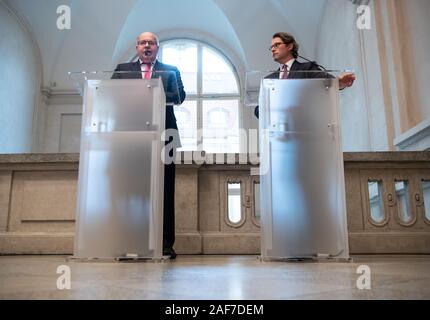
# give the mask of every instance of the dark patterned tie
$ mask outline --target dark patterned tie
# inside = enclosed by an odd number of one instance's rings
[[[283,71],[282,78],[283,79],[287,79],[288,77],[288,66],[286,65],[282,65],[281,68],[282,73]]]

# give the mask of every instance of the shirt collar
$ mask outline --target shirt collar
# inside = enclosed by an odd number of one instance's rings
[[[290,71],[292,66],[296,59],[292,58],[294,59],[290,59],[285,65],[287,66],[288,70],[289,71]]]
[[[158,59],[154,60],[151,64],[151,68],[152,67],[156,64],[157,60]],[[139,61],[138,59],[140,65],[144,64],[140,58],[139,57]]]

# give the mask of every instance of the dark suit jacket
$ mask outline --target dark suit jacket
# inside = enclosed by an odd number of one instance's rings
[[[322,70],[317,64],[312,62],[308,62],[302,63],[295,60],[290,69],[291,74],[289,74],[288,79],[298,79],[321,78],[332,78],[333,76]],[[265,79],[279,79],[280,69],[277,71],[272,73],[265,77]],[[258,119],[259,115],[259,106],[256,106],[254,112],[255,115]],[[318,70],[322,72],[306,72],[307,71],[318,71]],[[305,72],[299,72],[304,70]]]
[[[161,76],[166,96],[166,103],[171,104],[181,104],[185,99],[186,95],[179,71],[176,67],[162,63],[157,60],[152,71],[152,78],[157,78]],[[113,73],[112,79],[142,79],[140,61],[138,60],[135,62],[120,64],[116,67],[115,71],[135,71],[130,73]],[[178,129],[175,116],[174,114],[173,105],[166,105],[166,116],[165,129]]]

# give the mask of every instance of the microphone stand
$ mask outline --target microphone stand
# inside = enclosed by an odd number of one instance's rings
[[[326,71],[327,71],[327,69],[321,65],[317,63],[315,62],[317,61],[312,61],[300,55],[297,56],[300,57],[302,59],[308,61],[306,62],[311,62],[313,64],[321,68]]]

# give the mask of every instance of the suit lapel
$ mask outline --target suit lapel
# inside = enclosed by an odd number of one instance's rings
[[[140,61],[138,60],[134,62],[133,62],[131,66],[131,71],[133,71],[132,75],[131,73],[131,78],[135,78],[137,79],[142,78],[141,72]]]
[[[300,66],[301,64],[295,60],[292,65],[290,71],[295,71],[300,70]]]
[[[132,67],[133,71],[141,71],[140,62],[138,59],[137,61],[133,63]]]
[[[279,68],[277,72],[274,72],[265,77],[267,79],[279,79],[279,71],[280,73]]]
[[[295,79],[300,78],[300,74],[296,72],[301,70],[301,64],[295,60],[292,65],[290,70],[291,74],[289,74],[288,78],[293,79]]]
[[[152,71],[151,78],[157,78],[156,73],[157,75],[157,71],[160,71],[160,64],[158,60],[157,59],[153,67]]]
[[[294,72],[288,75],[288,77],[289,79],[300,78],[300,73],[294,71],[300,71],[302,70],[301,65],[301,63],[297,62],[297,60],[296,59],[293,63],[289,72]],[[267,79],[279,79],[279,75],[282,69],[278,68],[277,72],[274,72],[265,77]]]

